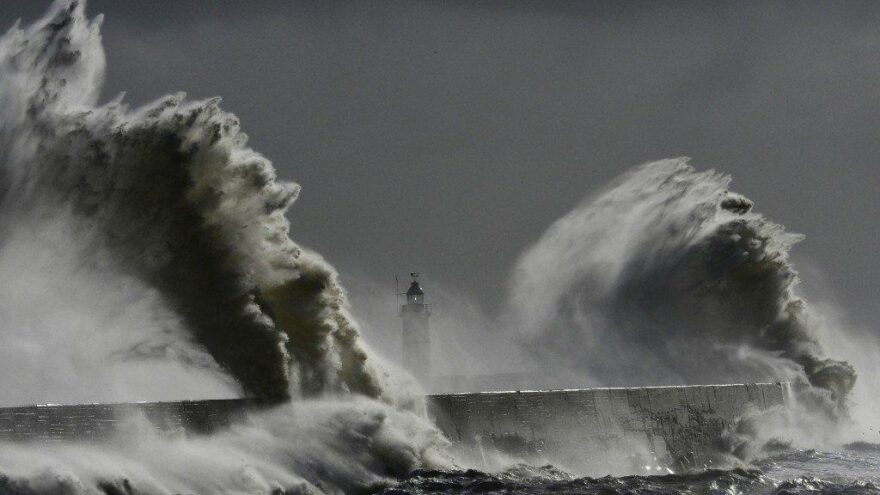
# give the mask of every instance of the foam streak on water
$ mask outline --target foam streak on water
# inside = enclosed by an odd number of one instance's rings
[[[481,494],[570,495],[651,494],[666,495],[683,494],[742,495],[880,494],[880,444],[852,444],[839,451],[798,450],[775,454],[749,469],[711,470],[690,474],[674,474],[655,476],[593,477],[578,478],[549,466],[539,468],[524,466],[517,466],[498,473],[490,474],[474,471],[440,471],[422,470],[412,473],[409,479],[397,486],[383,491],[385,495],[458,493]]]

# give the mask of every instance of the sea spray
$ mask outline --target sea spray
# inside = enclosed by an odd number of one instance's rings
[[[172,95],[133,111],[118,101],[97,105],[104,61],[97,21],[87,22],[80,2],[57,2],[48,16],[25,30],[14,26],[0,42],[0,95],[0,161],[0,206],[0,257],[18,235],[30,235],[33,256],[58,246],[44,246],[41,236],[62,224],[70,230],[64,249],[77,250],[76,270],[96,272],[111,281],[117,276],[132,278],[156,293],[152,297],[179,320],[192,347],[203,350],[238,382],[244,394],[272,401],[333,391],[354,392],[375,398],[384,394],[379,379],[368,363],[355,326],[344,312],[345,302],[333,269],[316,255],[299,247],[289,238],[285,212],[298,195],[298,185],[278,180],[270,162],[247,146],[237,118],[219,108],[219,99],[189,102],[181,95]],[[127,354],[160,360],[167,347],[147,340],[127,350]],[[52,301],[45,302],[44,311],[52,312]]]
[[[424,464],[443,465],[434,448],[442,439],[422,418],[386,407],[376,401],[350,397],[343,400],[331,399],[296,401],[251,414],[246,420],[207,437],[158,432],[144,420],[136,417],[129,418],[116,437],[107,442],[54,443],[50,446],[37,443],[3,444],[0,448],[0,493],[23,494],[106,494],[127,493],[150,494],[190,493],[207,494],[275,494],[357,493],[386,486]]]
[[[141,108],[129,109],[120,98],[99,104],[105,61],[99,30],[101,19],[87,20],[83,1],[56,1],[44,18],[27,27],[13,26],[0,40],[0,313],[6,403],[154,400],[244,395],[278,406],[223,434],[207,438],[155,439],[144,433],[110,445],[3,445],[0,451],[3,491],[20,492],[250,493],[275,490],[347,492],[401,476],[409,470],[442,459],[443,439],[424,418],[424,405],[417,390],[392,385],[379,362],[368,358],[333,268],[320,257],[292,242],[285,213],[297,197],[299,185],[278,180],[271,162],[250,148],[235,116],[220,109],[218,99],[187,101],[183,94],[169,95]]]
[[[711,170],[699,173],[684,159],[673,159],[646,164],[631,171],[557,221],[521,257],[512,276],[510,304],[505,319],[522,330],[525,341],[547,361],[561,363],[560,368],[609,384],[710,383],[791,380],[805,402],[831,416],[845,414],[846,399],[856,379],[854,368],[845,362],[828,358],[816,335],[821,331],[805,301],[794,294],[798,276],[788,260],[789,248],[801,238],[752,211],[752,201],[729,190],[730,177]]]

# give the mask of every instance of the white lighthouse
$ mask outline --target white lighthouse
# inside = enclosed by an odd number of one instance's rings
[[[418,282],[419,273],[411,273],[412,281],[406,293],[406,303],[401,305],[399,314],[402,319],[402,346],[404,367],[423,384],[429,384],[431,377],[430,334],[429,319],[431,312],[431,306],[425,303],[425,294]]]

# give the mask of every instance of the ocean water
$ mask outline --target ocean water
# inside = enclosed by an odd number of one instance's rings
[[[846,446],[837,451],[797,450],[778,452],[748,468],[650,476],[594,477],[577,477],[551,466],[533,467],[519,465],[497,473],[486,473],[475,470],[455,471],[417,470],[397,486],[380,491],[383,495],[426,494],[527,494],[532,495],[555,494],[730,494],[791,494],[880,494],[880,444],[866,443],[854,443]]]
[[[837,451],[797,450],[779,452],[747,468],[712,470],[679,474],[588,477],[577,477],[551,466],[540,467],[517,465],[500,472],[487,473],[472,469],[447,471],[423,469],[415,470],[397,484],[377,484],[372,488],[355,488],[341,491],[330,489],[329,493],[369,493],[386,495],[449,494],[520,494],[533,495],[556,494],[638,495],[657,494],[791,495],[800,494],[834,494],[847,495],[880,493],[880,444],[859,443],[846,446]],[[118,479],[107,478],[95,484],[48,484],[34,480],[25,480],[0,472],[0,495],[51,495],[56,493],[122,495],[161,493],[178,493],[163,490],[155,491],[150,487],[122,476]],[[248,491],[238,487],[214,485],[207,491],[211,493],[263,493],[277,495],[321,492],[322,486],[307,488],[294,485],[283,487],[251,486]],[[187,493],[203,493],[198,490]]]

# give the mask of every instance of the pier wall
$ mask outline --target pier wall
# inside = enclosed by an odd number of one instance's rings
[[[227,426],[244,416],[248,410],[256,407],[255,403],[246,399],[220,400],[65,405],[42,405],[0,408],[0,440],[11,441],[31,441],[54,442],[74,440],[79,441],[98,441],[108,438],[124,427],[126,421],[143,418],[159,430],[166,431],[178,430],[195,433],[207,433]]]
[[[432,395],[427,397],[428,412],[468,464],[490,469],[519,460],[535,464],[554,464],[572,472],[595,473],[638,472],[642,467],[664,473],[666,468],[710,467],[725,431],[749,410],[764,410],[785,403],[785,384],[730,385],[632,388],[607,388],[549,391],[496,392]],[[143,417],[159,430],[209,433],[232,424],[260,405],[247,399],[111,404],[49,405],[0,408],[0,441],[100,441],[127,427],[125,421]]]
[[[710,467],[721,458],[724,432],[749,410],[763,410],[784,404],[786,384],[768,384],[627,388],[603,388],[572,390],[471,393],[429,396],[429,410],[438,426],[470,462],[490,468],[498,454],[542,464],[550,463],[577,472],[640,472],[647,469],[665,473],[667,468],[673,469]]]

